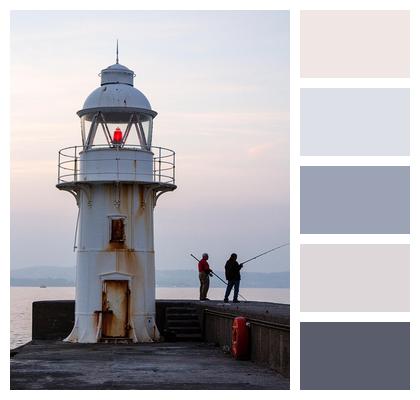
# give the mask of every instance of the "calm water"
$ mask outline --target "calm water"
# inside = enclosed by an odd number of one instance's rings
[[[11,287],[11,318],[10,347],[14,348],[26,343],[31,340],[32,311],[32,302],[40,300],[70,300],[75,298],[75,287],[52,287],[48,288],[28,287]],[[240,293],[248,300],[273,302],[289,304],[289,289],[255,288],[243,288]],[[198,288],[156,288],[156,299],[197,299],[198,295]],[[208,295],[211,300],[223,299],[224,293],[224,288],[210,288]]]

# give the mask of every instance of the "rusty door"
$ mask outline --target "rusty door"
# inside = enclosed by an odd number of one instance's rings
[[[102,337],[119,337],[124,338],[128,336],[128,318],[129,294],[128,281],[122,280],[108,280],[104,282],[103,302],[102,309],[103,314],[102,323]]]

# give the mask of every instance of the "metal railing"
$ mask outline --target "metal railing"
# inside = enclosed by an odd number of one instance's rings
[[[119,146],[111,147],[107,144],[101,145],[92,145],[88,150],[81,146],[72,146],[61,149],[58,154],[58,184],[78,182],[83,182],[82,175],[88,175],[103,176],[116,174],[119,181],[131,181],[136,172],[122,172],[119,168],[120,162],[135,161],[129,157],[125,157],[125,150],[145,151],[144,148],[138,145],[127,145],[122,148]],[[162,147],[152,146],[149,151],[153,153],[153,169],[152,173],[141,172],[140,175],[146,177],[145,181],[149,182],[167,184],[175,184],[175,152],[170,149]],[[81,172],[81,163],[102,162],[104,161],[115,161],[115,169],[105,171],[85,172]],[[81,160],[80,153],[84,151],[96,150],[97,149],[108,149],[116,151],[116,156],[111,158],[90,158],[85,160]]]

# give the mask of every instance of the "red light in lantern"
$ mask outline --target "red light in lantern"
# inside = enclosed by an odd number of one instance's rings
[[[114,132],[113,137],[113,142],[116,143],[120,143],[122,140],[122,132],[119,127],[117,127]]]

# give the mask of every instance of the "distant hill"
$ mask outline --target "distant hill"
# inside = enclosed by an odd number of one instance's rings
[[[49,286],[70,287],[75,285],[75,267],[64,267],[42,266],[37,266],[35,267],[30,267],[19,269],[11,270],[11,286],[43,286],[41,285]]]
[[[289,272],[268,273],[248,272],[244,271],[242,274],[241,287],[258,288],[288,288],[290,285],[289,276]],[[198,275],[194,270],[156,270],[156,278],[157,286],[164,287],[195,287],[199,286]],[[225,286],[215,275],[211,280],[212,287],[223,287]],[[224,280],[225,280],[224,271],[215,271],[218,276]]]
[[[11,273],[11,286],[51,286],[66,287],[75,285],[75,267],[62,267],[38,266],[12,270]],[[266,273],[248,272],[245,270],[242,274],[241,286],[252,288],[287,288],[290,286],[289,282],[289,272]],[[195,287],[199,286],[198,275],[195,270],[178,269],[180,270],[156,270],[156,282],[158,287]],[[226,286],[216,277],[213,277],[211,283],[212,287],[222,287]],[[221,278],[225,280],[224,272],[220,271],[215,271]]]

